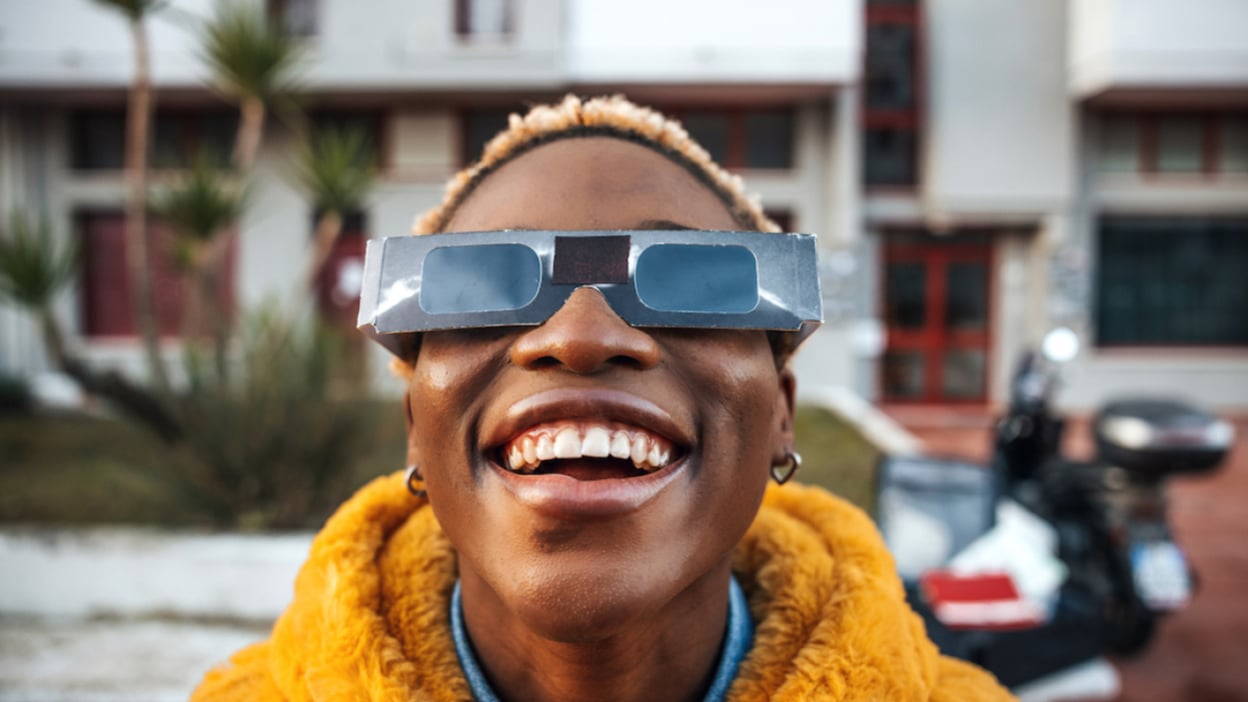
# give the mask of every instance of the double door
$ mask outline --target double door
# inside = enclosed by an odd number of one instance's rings
[[[889,234],[884,243],[883,315],[888,342],[880,367],[880,393],[885,402],[936,404],[986,402],[987,393],[988,359],[991,335],[991,242],[986,234],[971,233],[943,238],[920,234]]]

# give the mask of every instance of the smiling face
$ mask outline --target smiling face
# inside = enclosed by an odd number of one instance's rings
[[[542,326],[426,333],[408,390],[409,460],[421,467],[432,508],[457,551],[465,603],[513,621],[542,636],[561,641],[593,640],[726,588],[731,551],[756,515],[772,462],[780,462],[791,445],[792,377],[778,370],[763,330],[634,329],[618,317],[595,289],[576,290],[564,306]],[[540,146],[499,168],[470,195],[447,226],[449,232],[528,228],[550,230],[685,228],[730,230],[738,227],[722,202],[683,168],[646,147],[610,137],[570,138]]]

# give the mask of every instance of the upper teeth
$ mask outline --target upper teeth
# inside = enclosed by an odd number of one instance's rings
[[[514,471],[534,472],[543,461],[589,457],[600,458],[611,457],[630,460],[639,470],[652,471],[667,465],[671,459],[672,448],[669,441],[638,428],[584,423],[560,423],[537,426],[529,429],[509,442],[503,452],[509,468]]]

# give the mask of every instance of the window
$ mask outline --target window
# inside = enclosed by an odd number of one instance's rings
[[[214,165],[224,166],[228,164],[233,148],[238,118],[234,112],[226,110],[191,111],[179,110],[159,110],[153,116],[149,141],[149,164],[154,168],[185,168],[201,156]],[[126,115],[124,110],[82,110],[72,114],[70,120],[71,167],[80,171],[119,170],[124,168],[126,129]]]
[[[88,337],[134,337],[137,332],[132,312],[130,285],[126,262],[125,217],[119,212],[93,212],[80,214],[77,219],[82,244],[81,327]],[[148,220],[148,230],[154,311],[159,332],[164,336],[181,335],[183,314],[187,292],[187,282],[174,264],[174,241],[169,229],[158,221]],[[218,289],[220,305],[227,315],[233,313],[233,286],[236,245],[227,252],[225,279]]]
[[[1248,173],[1248,117],[1243,118],[1227,118],[1221,123],[1220,140],[1219,164],[1221,173]]]
[[[690,135],[704,148],[708,151],[712,159],[721,165],[728,167],[730,147],[729,124],[729,116],[723,112],[713,111],[689,111],[681,114],[679,118],[682,124]]]
[[[794,156],[794,116],[791,110],[748,111],[744,116],[745,160],[745,167],[752,169],[792,169]]]
[[[301,38],[308,38],[315,37],[318,33],[318,26],[319,4],[318,0],[268,0],[268,15],[271,21],[278,23],[284,33],[289,36]]]
[[[1109,218],[1100,222],[1099,263],[1096,285],[1097,339],[1101,345],[1248,345],[1248,253],[1248,218]]]
[[[668,112],[674,118],[679,120],[695,141],[704,147],[716,162],[729,170],[756,169],[784,170],[793,168],[795,148],[795,111],[790,108],[729,109],[673,109]]]
[[[153,168],[184,168],[192,164],[196,158],[204,158],[215,167],[227,167],[230,162],[237,130],[238,118],[233,112],[213,112],[200,113],[187,112],[175,113],[157,113],[153,122],[150,151],[150,162]]]
[[[889,128],[870,128],[864,131],[863,169],[865,182],[873,186],[906,186],[913,185],[917,182],[916,165],[916,136],[913,130]]]
[[[455,8],[454,17],[456,34],[462,39],[470,40],[485,39],[506,39],[513,33],[515,9],[512,0],[455,0]]]
[[[1136,172],[1140,170],[1139,146],[1140,142],[1139,120],[1134,117],[1112,116],[1104,120],[1101,138],[1100,169],[1107,172]]]
[[[867,36],[868,51],[866,58],[866,106],[868,110],[905,110],[914,107],[915,92],[913,63],[915,59],[915,29],[913,25],[897,23],[876,23],[868,25]]]
[[[793,168],[795,160],[796,116],[794,109],[786,107],[764,108],[683,109],[678,107],[662,109],[666,114],[680,122],[695,141],[705,148],[717,163],[730,170],[759,169],[785,170]],[[463,111],[461,122],[461,164],[470,164],[478,159],[489,140],[507,128],[509,115],[528,111],[521,104],[510,107],[469,108]]]
[[[919,63],[920,9],[918,3],[884,0],[871,0],[866,7],[865,91],[863,96],[862,177],[867,187],[909,187],[917,184],[921,91]]]
[[[1110,173],[1177,174],[1195,174],[1214,175],[1248,172],[1248,115],[1237,113],[1162,113],[1158,112],[1124,113],[1111,112],[1103,115],[1097,167],[1102,172]]]
[[[526,111],[520,105],[513,108],[475,108],[466,110],[462,113],[461,124],[461,164],[468,165],[478,160],[481,156],[485,146],[493,137],[507,128],[509,116],[516,111],[522,114]]]
[[[125,151],[125,111],[101,111],[75,112],[70,119],[71,139],[71,167],[76,170],[118,170],[124,167]]]
[[[371,165],[381,168],[385,165],[384,116],[377,111],[363,110],[317,110],[310,114],[312,129],[316,131],[333,129],[342,132],[352,130],[357,131],[363,135],[370,150]]]

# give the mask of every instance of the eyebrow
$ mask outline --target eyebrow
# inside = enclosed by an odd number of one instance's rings
[[[699,228],[693,227],[669,220],[645,220],[638,223],[638,229],[661,230],[696,230]]]
[[[663,219],[642,220],[632,228],[636,230],[683,231],[704,231],[700,228],[691,226],[670,220]],[[518,226],[513,226],[506,229],[513,231],[545,231],[549,228],[540,227]]]

